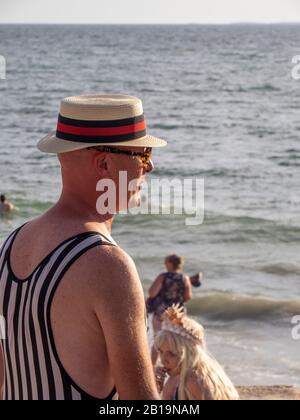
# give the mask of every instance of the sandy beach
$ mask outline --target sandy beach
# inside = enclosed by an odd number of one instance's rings
[[[300,390],[292,386],[286,386],[281,385],[277,386],[243,386],[237,387],[241,400],[300,400]]]

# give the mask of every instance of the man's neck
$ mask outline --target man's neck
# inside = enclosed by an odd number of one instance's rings
[[[77,221],[92,229],[103,233],[107,232],[107,233],[111,234],[114,215],[110,214],[103,215],[99,214],[94,206],[87,202],[71,196],[64,196],[63,193],[58,201],[47,213],[53,217],[59,217],[63,218],[67,220]]]

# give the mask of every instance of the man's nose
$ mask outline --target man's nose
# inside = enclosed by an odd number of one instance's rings
[[[154,164],[152,160],[148,161],[150,162],[145,166],[145,172],[148,173],[153,171],[154,169]]]

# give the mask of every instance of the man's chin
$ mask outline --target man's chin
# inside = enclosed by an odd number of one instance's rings
[[[136,191],[130,198],[128,202],[128,209],[138,207],[142,206],[141,205],[141,196],[140,191]]]

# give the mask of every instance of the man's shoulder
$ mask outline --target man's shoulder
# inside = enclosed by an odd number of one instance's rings
[[[107,270],[105,269],[113,270],[117,266],[121,265],[126,266],[130,266],[134,265],[134,261],[127,252],[120,247],[109,244],[101,244],[90,249],[86,254],[86,258],[89,263],[89,267],[93,270],[97,272],[99,270]]]
[[[92,248],[85,253],[78,270],[84,270],[85,276],[89,282],[98,286],[105,286],[106,283],[110,286],[121,279],[129,281],[138,276],[135,264],[132,258],[121,248],[117,246],[105,245],[99,245]]]
[[[133,310],[144,305],[143,291],[141,281],[134,262],[132,258],[121,248],[107,245],[101,245],[89,250],[83,263],[76,275],[77,278],[84,278],[85,286],[87,286],[89,299],[94,303],[95,307],[104,306],[109,302],[113,308],[118,307],[121,312],[121,307],[126,307],[128,313],[128,304],[130,301],[131,309]],[[82,267],[86,267],[85,271]]]

